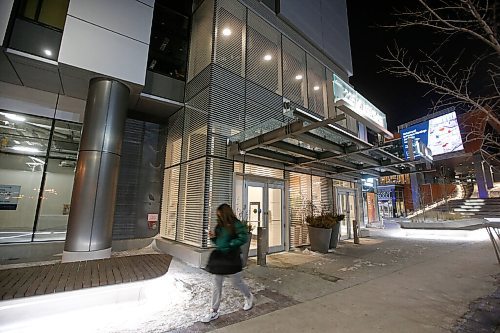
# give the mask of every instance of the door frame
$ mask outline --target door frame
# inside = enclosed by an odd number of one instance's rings
[[[337,213],[339,214],[341,213],[340,208],[340,195],[345,195],[347,204],[348,205],[350,196],[352,196],[354,201],[354,212],[349,211],[348,215],[345,216],[347,229],[347,239],[352,238],[352,225],[351,220],[357,220],[357,209],[359,209],[357,202],[357,193],[356,189],[346,188],[336,188],[336,193]]]
[[[286,231],[287,224],[286,215],[285,189],[286,189],[284,180],[271,179],[260,177],[254,177],[246,175],[243,179],[243,195],[242,197],[244,206],[247,211],[247,216],[249,216],[248,207],[246,207],[248,203],[248,186],[259,187],[263,187],[262,210],[263,212],[262,219],[263,226],[268,227],[269,224],[268,218],[269,218],[268,210],[269,206],[269,188],[281,189],[281,245],[278,246],[268,247],[268,253],[284,252],[286,245],[286,238],[288,235]],[[255,249],[251,249],[248,256],[254,256],[257,254]],[[269,241],[269,233],[270,229],[268,228],[268,239]]]

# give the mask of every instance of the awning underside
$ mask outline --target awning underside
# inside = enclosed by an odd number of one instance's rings
[[[275,161],[295,168],[316,170],[333,175],[340,175],[357,178],[366,177],[377,177],[389,175],[395,175],[408,172],[410,162],[402,159],[388,152],[382,147],[376,147],[358,138],[335,123],[344,119],[344,115],[323,120],[317,120],[294,110],[293,116],[287,124],[273,119],[229,138],[228,157],[232,158],[238,155],[252,156],[256,158]]]

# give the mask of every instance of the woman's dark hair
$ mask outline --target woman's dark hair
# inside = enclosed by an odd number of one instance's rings
[[[231,207],[227,204],[221,204],[217,209],[217,215],[218,217],[217,222],[217,226],[219,226],[225,228],[230,231],[230,232],[233,236],[236,232],[234,223],[237,219]]]

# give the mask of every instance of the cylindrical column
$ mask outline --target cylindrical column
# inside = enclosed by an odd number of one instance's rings
[[[130,91],[127,86],[117,81],[103,78],[97,78],[90,81],[88,96],[85,112],[84,123],[73,189],[66,239],[62,262],[98,259],[110,257],[111,253],[112,231],[122,141]]]

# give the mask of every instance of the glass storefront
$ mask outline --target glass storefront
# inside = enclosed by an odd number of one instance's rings
[[[70,206],[71,194],[82,125],[69,122],[19,114],[0,110],[0,243],[22,242],[56,240],[64,240]]]

